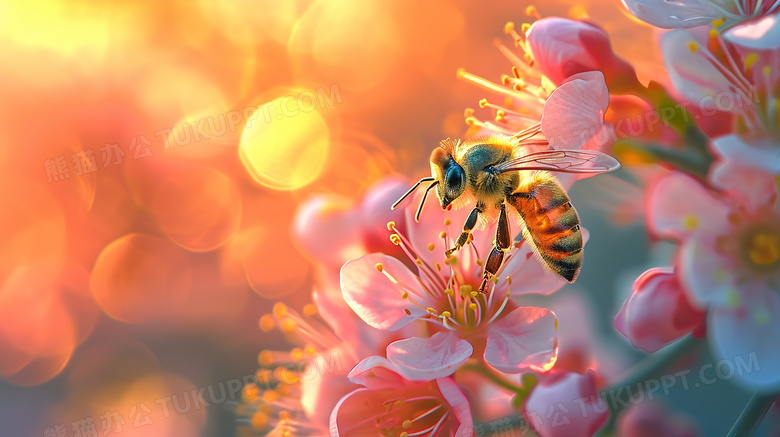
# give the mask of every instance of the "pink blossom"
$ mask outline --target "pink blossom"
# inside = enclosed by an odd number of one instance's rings
[[[712,28],[709,33],[704,30],[689,31],[680,29],[668,32],[662,37],[661,44],[665,64],[675,89],[688,100],[696,104],[703,114],[708,116],[723,112],[733,113],[736,117],[736,132],[750,143],[768,138],[773,139],[775,144],[780,136],[780,125],[776,108],[775,91],[780,83],[780,50],[780,26],[777,15],[770,15],[744,22],[725,31]]]
[[[606,422],[609,416],[609,412],[606,403],[599,395],[596,388],[596,375],[594,371],[589,371],[583,375],[569,372],[558,372],[554,371],[539,381],[523,405],[523,414],[527,423],[542,437],[589,437],[595,434]]]
[[[632,405],[625,411],[620,414],[617,423],[618,434],[622,437],[699,437],[701,433],[693,420],[685,414],[670,412],[658,402],[651,402],[647,401]]]
[[[546,371],[554,364],[557,350],[556,317],[551,311],[541,308],[518,306],[513,299],[529,292],[550,293],[564,284],[565,280],[550,272],[536,259],[528,245],[517,242],[495,277],[503,279],[490,283],[483,294],[475,290],[482,280],[481,254],[488,254],[492,244],[490,238],[476,237],[475,244],[462,249],[457,256],[445,257],[444,250],[454,243],[449,235],[459,235],[467,210],[443,211],[439,208],[428,208],[421,224],[411,227],[409,238],[391,224],[392,238],[416,265],[415,272],[400,261],[384,254],[369,254],[346,263],[341,272],[341,284],[344,298],[357,315],[373,328],[393,330],[415,323],[427,332],[427,336],[408,338],[391,343],[386,349],[387,357],[404,377],[411,380],[428,380],[450,375],[475,353],[496,369],[508,373],[521,373],[529,370]],[[486,235],[494,235],[496,225],[490,225]],[[413,208],[407,210],[410,219]]]
[[[461,437],[471,437],[473,433],[473,424],[468,400],[451,378],[442,378],[426,381],[410,381],[392,369],[392,364],[380,357],[368,357],[348,374],[351,381],[363,386],[344,396],[335,407],[330,418],[330,436],[335,437],[361,437],[371,435],[419,435]]]
[[[661,0],[623,0],[623,3],[632,14],[641,20],[658,27],[667,28],[686,28],[707,25],[714,21],[719,21],[723,24],[731,25],[755,17],[764,16],[776,10],[780,4],[777,0],[772,0],[761,2],[751,2],[740,0],[717,1],[709,0],[683,0],[672,2]]]
[[[694,307],[680,285],[678,276],[673,268],[653,268],[641,275],[636,281],[630,295],[618,313],[615,322],[616,328],[637,348],[650,352],[654,352],[699,328],[704,324],[706,313]]]
[[[557,17],[550,17],[534,22],[526,32],[525,45],[537,68],[554,83],[562,84],[570,77],[577,74],[592,71],[601,71],[604,75],[607,86],[613,91],[627,92],[631,87],[639,85],[635,72],[632,66],[614,54],[611,47],[609,37],[605,31],[591,22]]]
[[[650,224],[655,233],[681,240],[677,265],[680,282],[696,306],[708,308],[707,333],[716,351],[725,359],[759,360],[762,371],[737,375],[743,383],[759,389],[780,386],[780,354],[775,341],[780,332],[780,296],[777,292],[777,285],[780,281],[780,207],[776,179],[772,174],[731,166],[710,176],[712,185],[720,189],[720,194],[707,189],[695,180],[682,174],[669,175],[653,188],[650,198]]]

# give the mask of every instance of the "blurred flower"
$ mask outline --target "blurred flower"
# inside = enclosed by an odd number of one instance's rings
[[[381,357],[369,357],[349,373],[350,380],[364,386],[343,397],[333,411],[330,421],[330,431],[332,437],[360,437],[380,433],[384,435],[398,435],[402,437],[421,435],[440,436],[473,436],[473,424],[468,400],[451,378],[440,378],[430,381],[418,382],[406,380],[400,375],[382,365]]]
[[[715,1],[709,0],[702,1],[698,0],[684,0],[673,2],[661,0],[622,0],[627,9],[635,16],[641,20],[658,27],[667,28],[687,28],[709,24],[714,20],[721,24],[726,23],[730,25],[744,20],[769,14],[777,9],[780,1],[772,0],[755,2],[738,0]]]
[[[616,316],[615,324],[617,329],[637,348],[650,352],[654,352],[684,336],[692,331],[696,333],[702,329],[705,322],[706,313],[694,307],[680,285],[678,276],[673,268],[655,268],[647,271],[637,279],[630,295]]]
[[[625,411],[620,414],[617,423],[617,435],[624,437],[699,437],[701,433],[693,420],[683,413],[669,411],[658,402],[651,402],[647,401],[632,405]]]
[[[523,414],[527,423],[542,437],[589,437],[595,434],[606,422],[609,416],[607,405],[599,395],[596,388],[596,373],[590,370],[583,375],[567,372],[553,372],[541,379],[534,388],[530,395],[523,405]]]
[[[592,71],[602,71],[605,81],[611,92],[626,93],[631,87],[640,86],[633,67],[615,54],[612,50],[608,34],[602,29],[589,21],[575,20],[557,17],[550,17],[534,22],[525,33],[525,42],[520,34],[516,34],[516,44],[526,49],[537,68],[554,83],[559,84],[566,82],[568,78],[577,74]]]
[[[733,113],[736,117],[736,131],[751,145],[758,141],[757,149],[767,148],[762,141],[768,137],[775,145],[780,137],[780,127],[775,94],[780,81],[777,65],[780,60],[780,26],[777,14],[744,22],[723,32],[714,26],[707,32],[702,30],[690,31],[680,29],[669,32],[662,37],[661,44],[665,63],[675,89],[690,101],[696,103],[705,115],[713,115],[720,111]]]
[[[707,332],[718,353],[729,360],[738,357],[749,359],[755,354],[764,371],[738,375],[746,384],[760,388],[772,388],[780,384],[780,355],[772,339],[780,334],[780,297],[776,291],[780,278],[780,209],[776,176],[733,166],[731,172],[722,171],[711,176],[713,186],[722,189],[721,193],[712,192],[690,177],[675,173],[661,180],[652,190],[649,201],[649,224],[655,232],[681,241],[678,265],[680,282],[696,306],[708,308]]]
[[[555,361],[557,347],[556,330],[557,320],[552,312],[542,308],[518,307],[510,298],[530,291],[548,293],[560,287],[565,280],[543,270],[538,260],[529,261],[533,254],[528,245],[518,244],[511,249],[503,265],[482,294],[475,289],[482,281],[482,261],[475,246],[462,249],[458,256],[443,257],[443,250],[436,254],[434,241],[442,240],[444,247],[451,247],[455,243],[449,237],[452,223],[465,223],[465,210],[450,212],[436,208],[437,214],[427,217],[421,224],[410,229],[411,238],[407,238],[392,222],[388,226],[393,233],[391,238],[417,266],[417,272],[413,272],[397,259],[380,253],[366,255],[345,264],[341,273],[341,282],[344,298],[353,310],[373,328],[392,330],[401,328],[416,320],[428,322],[430,336],[426,338],[413,337],[391,343],[387,348],[387,357],[407,379],[429,380],[451,374],[476,351],[493,367],[506,373],[519,373],[532,369],[545,372]],[[481,253],[489,253],[492,243],[487,239],[481,239]],[[519,281],[514,290],[510,287],[513,280]],[[443,228],[431,223],[445,223]],[[505,281],[497,280],[506,274]]]

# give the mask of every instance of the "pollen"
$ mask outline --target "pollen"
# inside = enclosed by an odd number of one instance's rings
[[[435,247],[434,243],[429,243],[428,248],[429,251],[433,252],[435,248]]]
[[[746,69],[751,69],[755,63],[759,60],[759,55],[756,53],[751,53],[746,56],[744,60],[744,64]]]
[[[411,427],[411,420],[407,419],[402,424],[403,428],[407,429]]]
[[[446,311],[442,312],[441,316],[445,318],[449,318],[453,316],[452,315],[450,311]]]
[[[528,34],[527,33],[531,26],[529,23],[523,23],[521,27],[522,32],[526,34]]]
[[[401,296],[403,300],[404,299],[408,299],[409,295],[408,292],[406,292],[404,291]]]
[[[715,19],[711,21],[712,26],[718,28],[720,27],[725,23],[726,19],[724,16],[723,18]]]
[[[314,315],[318,312],[316,305],[312,303],[308,303],[310,304],[306,304],[303,308],[303,312],[305,316],[310,317]]]
[[[749,257],[755,264],[762,265],[767,265],[775,263],[780,257],[780,239],[778,235],[773,233],[758,233],[752,236],[751,245],[749,251]]]
[[[486,98],[482,98],[479,102],[480,109],[481,108],[485,108],[488,104],[488,102]]]
[[[476,310],[478,306],[477,305],[476,303],[471,303],[470,305],[469,303],[469,308],[473,310]]]
[[[262,350],[258,356],[258,362],[261,366],[266,367],[268,367],[272,365],[274,361],[273,360],[273,354],[271,351],[267,350]]]
[[[390,241],[395,245],[400,245],[401,241],[400,236],[396,234],[391,234],[390,237]]]
[[[435,309],[431,308],[433,307],[429,307],[425,310],[430,314],[434,314],[436,313]]]
[[[278,318],[282,318],[286,316],[287,314],[287,306],[282,302],[276,302],[273,307],[273,315]]]
[[[475,298],[479,295],[479,292],[475,291],[472,291],[469,293],[470,297]]]
[[[696,42],[690,41],[687,43],[689,50],[694,53],[698,51],[698,45]]]
[[[514,23],[510,21],[511,22],[507,22],[504,27],[504,33],[509,34],[510,34],[514,31],[515,27]]]
[[[387,228],[389,231],[393,231],[396,225],[394,221],[389,221],[387,224]]]
[[[384,271],[383,264],[381,263],[377,263],[375,266],[375,267],[380,273]]]
[[[538,18],[540,18],[540,17],[536,8],[534,5],[530,5],[526,7],[525,12],[526,15]]]
[[[689,231],[694,230],[698,227],[699,221],[697,216],[693,214],[688,214],[684,216],[682,220],[682,224],[684,229]]]
[[[260,318],[259,322],[259,326],[260,328],[263,332],[267,332],[274,328],[275,324],[274,317],[269,314],[265,314]]]
[[[449,296],[454,296],[454,291],[450,288],[448,288],[444,290],[444,293]]]
[[[447,235],[445,231],[442,231],[441,233],[440,231],[439,238],[444,239]]]
[[[447,217],[444,221],[444,225],[447,226],[449,226],[451,224],[451,220],[448,218]]]

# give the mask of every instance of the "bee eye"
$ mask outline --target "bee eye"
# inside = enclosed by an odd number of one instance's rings
[[[455,165],[447,169],[446,176],[446,182],[449,187],[455,188],[460,186],[462,182],[463,178],[463,170],[459,166]]]

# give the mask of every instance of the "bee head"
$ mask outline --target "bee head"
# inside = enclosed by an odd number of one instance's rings
[[[452,202],[463,194],[466,188],[466,176],[463,169],[446,149],[439,147],[432,152],[430,160],[432,175],[438,183],[437,187],[437,193],[442,209],[447,208]]]

